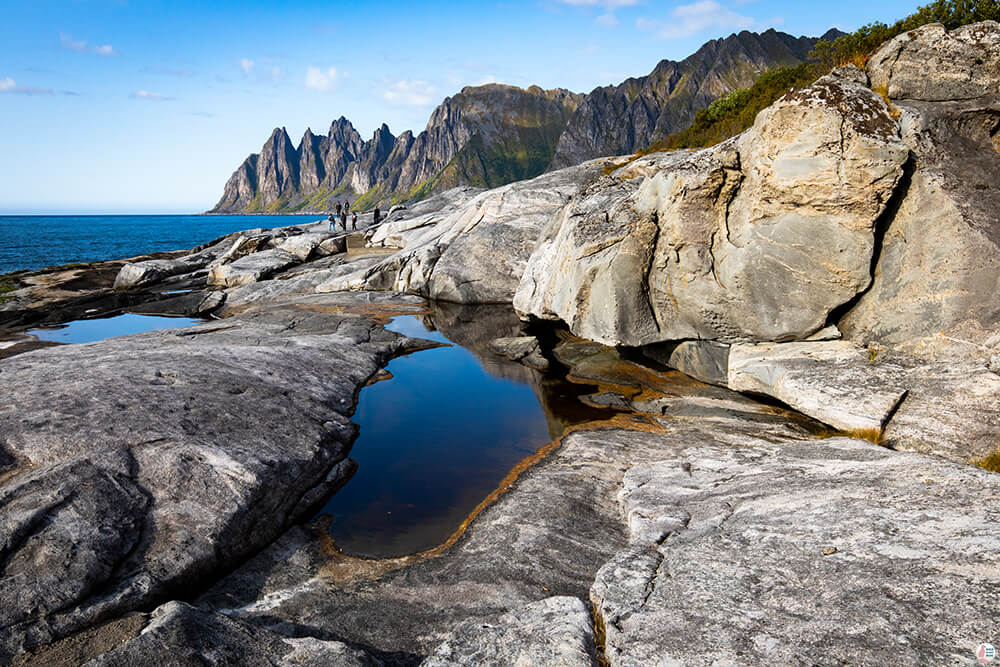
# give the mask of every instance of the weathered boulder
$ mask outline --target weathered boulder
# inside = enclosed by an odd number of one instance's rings
[[[831,312],[869,286],[875,227],[898,183],[908,153],[885,103],[867,87],[864,74],[855,68],[841,68],[805,89],[790,93],[760,114],[751,130],[714,148],[692,153],[659,154],[638,160],[584,190],[554,218],[529,261],[513,304],[522,314],[564,320],[576,334],[610,344],[640,345],[668,340],[712,339],[724,342],[800,339],[824,327]]]
[[[1000,23],[986,22],[946,31],[939,23],[908,32],[885,44],[870,60],[868,69],[873,87],[886,91],[901,116],[902,137],[913,154],[903,197],[886,228],[871,287],[839,323],[847,336],[865,342],[873,340],[925,357],[940,355],[965,357],[982,355],[982,346],[1000,325],[1000,187],[996,176],[1000,170]]]
[[[726,385],[733,390],[767,395],[780,400],[795,409],[836,428],[848,431],[866,431],[878,435],[906,394],[901,369],[894,365],[885,363],[873,364],[866,349],[847,341],[831,341],[776,344],[733,345],[729,353]]]
[[[470,189],[451,191],[415,206],[404,219],[388,223],[373,234],[370,244],[404,248],[376,266],[354,275],[340,277],[320,285],[316,291],[325,292],[352,289],[389,289],[418,294],[439,300],[462,303],[510,303],[540,232],[551,216],[583,185],[599,173],[600,163],[595,161],[480,193]]]
[[[345,458],[356,431],[348,419],[357,390],[391,357],[420,345],[381,328],[371,319],[383,295],[357,295],[311,296],[310,308],[287,303],[196,327],[39,350],[0,361],[0,558],[4,564],[0,618],[0,661],[5,662],[18,652],[90,626],[115,615],[190,589],[265,546],[351,475],[354,463]],[[397,301],[387,312],[416,308]]]
[[[894,452],[860,440],[833,439],[741,447],[689,446],[663,450],[659,461],[633,467],[626,473],[619,499],[630,530],[629,544],[598,571],[591,595],[607,628],[606,655],[611,665],[682,664],[972,664],[976,645],[1000,633],[1000,556],[993,527],[999,510],[1000,476],[980,469],[927,456]],[[655,437],[633,434],[633,442]]]
[[[589,609],[578,597],[551,597],[499,616],[491,622],[473,621],[462,625],[421,664],[425,667],[445,667],[453,665],[516,665],[531,666],[558,665],[592,667],[595,651],[593,631]]]
[[[282,249],[270,249],[247,255],[230,263],[217,265],[211,268],[207,281],[210,286],[234,287],[264,280],[282,270],[301,262],[299,257]]]

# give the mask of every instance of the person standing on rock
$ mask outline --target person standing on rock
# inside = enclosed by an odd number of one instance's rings
[[[345,199],[344,204],[345,211],[350,212],[350,204],[349,200]]]
[[[352,211],[351,216],[352,228],[353,230],[357,230],[357,213],[356,211]]]
[[[340,217],[343,228],[346,233],[347,230],[347,221],[348,217],[346,208],[341,211]]]
[[[339,200],[336,202],[335,211],[337,216],[339,217],[341,213],[342,208],[342,204]]]
[[[381,219],[381,215],[380,211],[378,207],[375,207],[373,215],[373,224],[375,225],[379,224],[379,223]]]
[[[333,214],[328,215],[328,231],[335,231],[336,225],[336,220]]]

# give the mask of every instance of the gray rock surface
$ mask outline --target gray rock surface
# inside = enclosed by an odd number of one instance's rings
[[[345,458],[356,429],[349,421],[356,391],[390,358],[418,344],[380,328],[372,320],[385,296],[315,297],[308,307],[287,303],[196,327],[36,351],[0,361],[0,506],[0,552],[4,565],[0,619],[0,660],[169,595],[197,587],[200,582],[263,547],[350,476],[354,463]],[[388,307],[387,313],[411,308],[404,301]],[[337,305],[324,309],[324,297]]]
[[[481,193],[468,189],[448,191],[406,211],[406,217],[386,224],[372,234],[370,244],[404,248],[376,265],[358,273],[334,278],[318,286],[317,292],[330,292],[348,289],[387,289],[418,294],[437,300],[464,303],[510,303],[541,231],[553,213],[563,206],[580,187],[598,174],[600,166],[596,161]]]
[[[1000,554],[994,546],[1000,479],[996,474],[931,457],[893,452],[864,441],[837,439],[740,447],[707,446],[689,441],[662,450],[661,460],[633,467],[626,473],[619,498],[630,529],[629,544],[600,569],[591,592],[607,627],[606,654],[610,665],[689,664],[973,664],[975,646],[1000,632]],[[655,437],[634,435],[633,442]]]
[[[1000,112],[1000,24],[987,22],[947,31],[937,23],[906,33],[886,44],[872,57],[868,68],[873,87],[885,89],[901,116],[902,137],[913,154],[906,191],[885,230],[872,286],[839,324],[847,336],[865,342],[873,340],[925,357],[938,358],[979,356],[1000,323],[1000,227],[997,223],[1000,195],[996,174],[1000,173],[1000,134],[997,129]]]
[[[589,667],[594,664],[594,648],[593,628],[589,609],[580,599],[572,597],[555,597],[542,600],[502,615],[493,622],[474,621],[460,627],[427,658],[420,664],[426,667],[445,667],[451,665],[505,665],[532,666],[559,665]]]
[[[902,373],[893,364],[873,363],[867,350],[847,341],[733,345],[729,353],[727,386],[732,390],[768,395],[804,413],[836,428],[847,431],[867,431],[879,434],[906,394]]]
[[[223,264],[212,268],[209,273],[207,281],[210,286],[234,287],[260,281],[269,278],[276,273],[302,261],[298,256],[282,249],[268,249],[242,257],[229,264]]]
[[[492,340],[488,346],[495,353],[504,355],[515,361],[519,361],[532,368],[544,371],[549,365],[548,361],[541,352],[539,340],[533,336],[518,336],[516,337],[503,337]]]
[[[565,321],[576,334],[601,342],[634,346],[679,339],[714,339],[723,342],[797,339],[806,337],[824,327],[831,312],[868,287],[876,224],[900,178],[907,153],[885,103],[865,85],[865,75],[855,68],[842,68],[800,91],[789,93],[759,115],[753,127],[738,137],[700,152],[656,154],[636,161],[588,187],[560,212],[543,234],[520,283],[513,305],[523,314]]]

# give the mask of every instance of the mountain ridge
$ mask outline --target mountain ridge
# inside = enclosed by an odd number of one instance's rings
[[[344,115],[333,121],[325,137],[307,129],[296,147],[284,128],[276,128],[259,153],[252,153],[233,173],[212,213],[271,213],[330,210],[337,199],[349,198],[360,208],[421,198],[431,193],[459,185],[494,187],[601,156],[631,153],[691,122],[696,111],[721,95],[749,85],[765,69],[802,62],[818,40],[837,33],[830,31],[821,38],[796,37],[771,29],[760,34],[745,31],[707,42],[684,61],[661,60],[647,76],[629,78],[615,86],[601,86],[584,95],[563,89],[524,88],[503,84],[464,87],[435,108],[424,130],[416,135],[408,130],[395,137],[384,122],[366,142]]]

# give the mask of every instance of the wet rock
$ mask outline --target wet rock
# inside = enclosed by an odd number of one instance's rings
[[[593,663],[594,645],[593,630],[589,609],[580,599],[571,597],[553,597],[530,604],[520,609],[502,615],[492,622],[474,621],[460,627],[421,664],[426,667],[444,667],[450,665],[560,665],[590,667]]]
[[[1000,23],[986,22],[947,31],[936,23],[906,33],[885,44],[870,60],[869,71],[873,86],[887,92],[900,116],[903,139],[913,154],[906,190],[887,225],[871,288],[839,324],[848,337],[864,342],[872,340],[926,358],[968,358],[983,355],[982,346],[1000,324],[1000,226],[996,225],[1000,194],[996,176],[1000,171],[1000,90],[996,65],[1000,62]]]
[[[488,346],[494,352],[505,356],[514,361],[518,361],[532,368],[539,370],[548,369],[549,363],[542,353],[538,339],[533,336],[520,336],[518,337],[507,337],[497,338],[491,341]]]
[[[869,286],[875,226],[902,175],[908,152],[883,100],[865,85],[865,74],[855,68],[842,68],[800,91],[786,95],[759,115],[753,127],[735,139],[699,152],[658,154],[638,160],[580,192],[545,230],[521,280],[514,304],[521,314],[565,321],[574,333],[599,342],[634,346],[670,340],[707,339],[725,342],[798,339],[824,328],[830,312]]]
[[[844,341],[735,345],[730,350],[728,362],[728,387],[734,390],[771,396],[804,413],[838,429],[879,433],[906,394],[903,369],[888,363],[873,364],[866,350],[853,343]]]
[[[777,443],[746,448],[689,446],[662,450],[661,460],[629,469],[619,498],[630,529],[629,544],[599,570],[591,594],[607,629],[606,653],[610,664],[687,664],[906,663],[936,664],[970,662],[976,644],[1000,631],[1000,557],[993,528],[1000,480],[996,474],[933,457],[893,452],[861,440],[834,440]],[[653,437],[633,434],[633,442]]]

